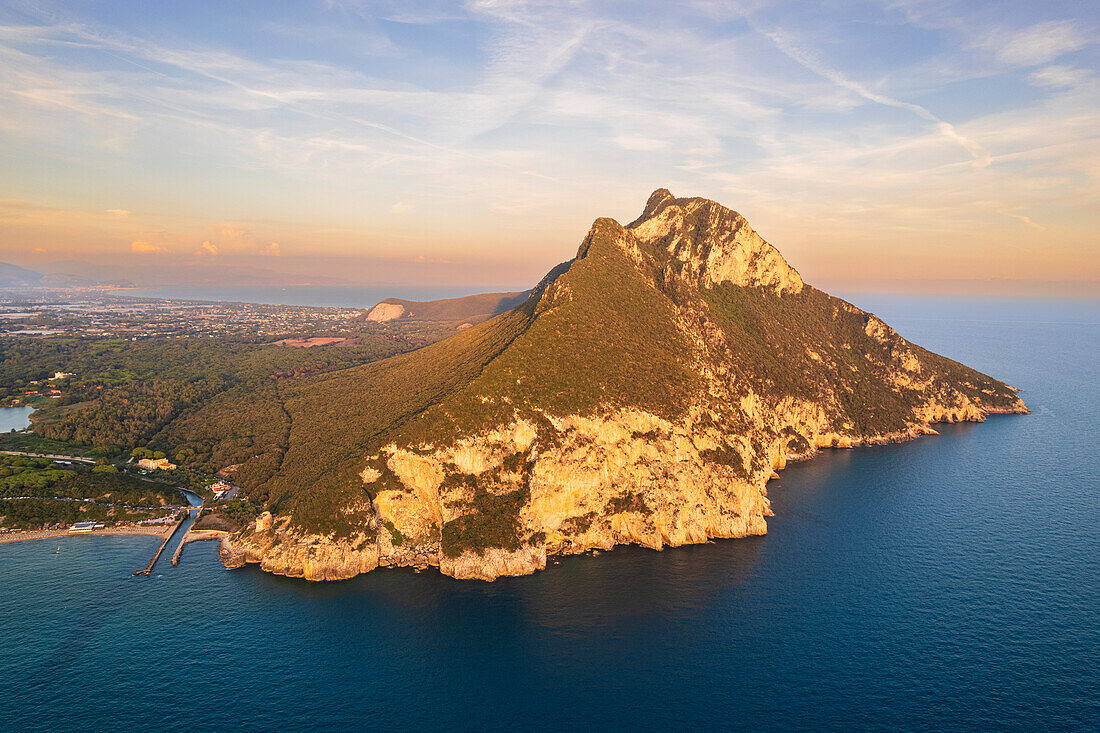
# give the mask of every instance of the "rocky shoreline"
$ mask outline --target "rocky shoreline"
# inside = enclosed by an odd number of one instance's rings
[[[656,550],[723,539],[764,535],[767,531],[766,517],[771,515],[765,484],[790,462],[808,460],[823,450],[894,444],[938,433],[932,425],[965,422],[981,422],[993,414],[1029,414],[1022,401],[1010,408],[944,410],[935,422],[912,426],[909,430],[884,435],[851,437],[832,434],[820,434],[809,452],[801,454],[776,452],[770,469],[757,488],[764,501],[759,514],[739,518],[739,522],[716,526],[701,523],[682,527],[675,535],[649,525],[637,511],[614,514],[604,531],[573,536],[549,536],[542,546],[526,546],[514,552],[492,547],[481,553],[466,552],[456,557],[445,557],[437,547],[405,550],[362,535],[342,540],[297,534],[289,527],[289,518],[278,518],[263,514],[246,535],[240,533],[221,537],[220,559],[230,569],[256,563],[264,572],[313,581],[345,580],[381,567],[437,568],[441,573],[459,579],[494,580],[499,577],[526,575],[545,569],[552,558],[608,550],[620,545],[637,545]]]

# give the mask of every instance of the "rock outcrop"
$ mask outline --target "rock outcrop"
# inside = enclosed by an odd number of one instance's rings
[[[369,310],[366,317],[368,321],[381,322],[385,322],[395,320],[400,318],[406,314],[406,310],[401,304],[383,302],[376,305]]]

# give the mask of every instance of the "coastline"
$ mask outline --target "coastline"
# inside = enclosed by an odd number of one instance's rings
[[[772,514],[767,505],[759,516],[723,531],[710,525],[674,538],[660,531],[648,531],[623,516],[612,522],[609,531],[587,538],[559,538],[566,541],[548,542],[540,547],[528,546],[512,552],[493,547],[481,553],[468,552],[456,557],[444,557],[440,552],[404,551],[384,547],[381,542],[330,542],[318,537],[301,538],[272,534],[277,518],[267,515],[264,539],[257,544],[255,534],[246,540],[236,532],[221,537],[219,556],[223,565],[229,570],[256,563],[263,572],[315,582],[346,580],[382,567],[413,567],[419,570],[434,567],[443,574],[461,580],[492,581],[500,577],[528,575],[545,569],[553,558],[611,550],[617,546],[637,545],[659,551],[665,548],[706,543],[713,540],[765,535],[767,531],[766,517]],[[767,497],[767,483],[790,463],[809,460],[826,449],[838,450],[899,444],[930,435],[940,435],[933,425],[983,422],[991,415],[1028,415],[1031,410],[1021,401],[1009,407],[937,411],[929,422],[913,425],[907,430],[878,435],[846,436],[823,434],[802,454],[779,452],[775,454],[759,488],[761,496]]]
[[[445,574],[461,579],[493,580],[497,577],[531,574],[545,568],[548,560],[569,555],[585,554],[594,550],[607,551],[621,545],[637,545],[657,549],[703,543],[717,539],[729,539],[766,534],[766,523],[762,532],[759,528],[729,534],[708,532],[676,542],[666,537],[656,538],[635,536],[635,532],[621,531],[592,544],[550,544],[532,555],[531,548],[525,548],[526,552],[510,553],[499,551],[479,555],[445,559],[437,555],[414,554],[407,557],[383,557],[381,551],[367,567],[341,568],[342,572],[313,574],[305,567],[265,567],[263,552],[258,557],[234,544],[233,533],[215,530],[188,531],[177,548],[172,564],[177,564],[185,544],[197,541],[218,540],[220,560],[228,570],[255,562],[268,573],[311,580],[345,580],[384,566],[435,567]],[[804,454],[778,454],[765,485],[790,463],[810,460],[824,449],[845,449],[902,443],[927,435],[938,435],[933,425],[960,422],[981,422],[993,414],[1029,414],[1030,410],[1022,402],[1010,408],[980,409],[976,414],[935,421],[893,434],[860,437],[838,441],[823,441]],[[124,527],[103,529],[88,533],[70,533],[68,529],[14,532],[0,536],[0,544],[78,536],[144,536],[164,538],[171,527]]]
[[[126,535],[164,537],[165,533],[170,527],[161,528],[145,527],[126,527],[124,528],[108,528],[82,533],[71,533],[68,529],[58,530],[36,530],[21,532],[14,532],[0,536],[0,545],[18,542],[68,537],[85,536],[102,536],[107,535],[122,536]]]

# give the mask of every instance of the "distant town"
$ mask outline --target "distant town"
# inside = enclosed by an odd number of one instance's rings
[[[75,296],[59,292],[55,295],[0,296],[0,336],[71,336],[132,339],[157,338],[234,337],[254,339],[312,332],[342,332],[347,334],[366,325],[363,310],[355,309],[193,301],[149,300],[114,297],[109,295],[82,293]]]

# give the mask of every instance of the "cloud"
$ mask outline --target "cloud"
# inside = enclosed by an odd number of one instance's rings
[[[223,247],[230,249],[251,249],[255,248],[255,241],[251,231],[234,223],[222,222],[214,229],[218,244]]]
[[[620,135],[611,139],[613,143],[626,150],[647,152],[659,150],[668,147],[668,142],[664,140],[660,140],[637,135]]]
[[[123,209],[108,209],[104,211],[109,215],[119,218],[127,218],[131,213],[130,211]]]
[[[143,241],[133,241],[131,244],[131,252],[138,254],[162,254],[167,252],[166,248]]]
[[[47,250],[41,247],[37,247],[33,249],[33,253],[38,254],[46,254]]]
[[[998,59],[1009,64],[1025,66],[1034,66],[1051,61],[1066,53],[1077,50],[1085,45],[1085,41],[1075,25],[1069,21],[1045,21],[1022,30],[1003,30],[992,33],[982,45],[992,50]]]
[[[257,255],[269,257],[280,257],[282,253],[280,243],[271,241],[263,245],[259,242],[251,229],[232,222],[221,222],[207,227],[207,237],[195,253],[198,257],[211,257],[239,255]]]
[[[771,40],[781,52],[808,70],[865,99],[885,106],[908,110],[925,120],[934,123],[941,134],[957,143],[971,155],[975,166],[983,168],[988,167],[992,161],[991,153],[978,142],[958,133],[954,125],[940,118],[923,106],[901,100],[873,91],[864,85],[848,78],[837,70],[830,68],[815,58],[813,54],[795,44],[782,32],[773,30],[761,30],[760,32]]]
[[[1085,83],[1091,77],[1091,73],[1087,70],[1064,65],[1050,65],[1037,70],[1028,76],[1028,80],[1034,85],[1055,88],[1065,88],[1078,86]]]
[[[1018,219],[1030,227],[1040,231],[1045,231],[1046,227],[1032,220],[1028,216],[1012,213],[1008,213],[1008,216]]]
[[[391,213],[396,214],[403,214],[411,212],[414,210],[413,205],[405,202],[398,202],[393,204],[390,208]]]

